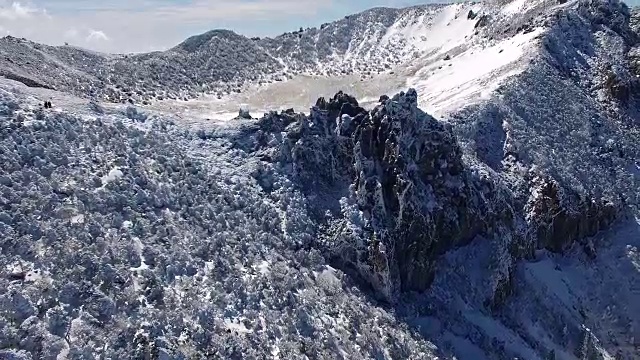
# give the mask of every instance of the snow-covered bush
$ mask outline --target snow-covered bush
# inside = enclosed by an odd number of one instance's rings
[[[0,139],[0,286],[7,291],[0,295],[0,345],[5,349],[1,356],[54,357],[63,354],[77,358],[96,356],[127,358],[134,354],[166,354],[170,357],[210,356],[226,358],[236,356],[259,358],[277,349],[294,357],[314,352],[328,358],[338,350],[333,342],[318,343],[315,338],[335,327],[334,322],[309,325],[298,320],[301,305],[316,319],[338,309],[343,317],[366,319],[359,325],[339,330],[345,335],[352,329],[363,334],[362,338],[341,341],[340,348],[355,357],[366,358],[377,352],[428,353],[426,342],[400,326],[397,318],[381,309],[366,307],[366,297],[357,290],[340,286],[335,280],[343,275],[324,273],[317,283],[315,274],[322,274],[328,263],[315,247],[316,223],[308,212],[308,198],[280,173],[270,171],[270,196],[253,176],[255,163],[228,138],[198,136],[173,125],[171,121],[150,118],[145,125],[135,124],[117,116],[87,120],[64,113],[46,114],[41,123],[18,127]],[[33,281],[6,269],[17,258],[27,272],[37,268],[39,275]],[[366,335],[366,328],[378,328],[389,337],[400,339],[393,344],[373,345],[376,334]],[[199,152],[211,147],[204,159]],[[138,112],[128,111],[128,116],[136,118]]]

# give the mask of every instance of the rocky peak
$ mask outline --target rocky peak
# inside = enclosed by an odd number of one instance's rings
[[[417,106],[418,93],[412,89],[389,98],[383,96],[381,104],[370,111],[364,110],[352,96],[340,92],[328,100],[320,97],[308,116],[270,113],[259,121],[262,151],[266,151],[284,128],[287,139],[277,151],[278,155],[270,157],[291,165],[293,178],[306,193],[341,193],[339,202],[352,204],[362,221],[353,222],[355,217],[344,206],[335,223],[337,235],[328,245],[343,266],[355,269],[376,289],[381,298],[394,302],[402,291],[421,291],[427,289],[434,277],[434,265],[438,255],[467,242],[486,230],[483,225],[486,219],[508,210],[509,206],[493,206],[492,200],[497,192],[490,181],[483,182],[471,175],[463,163],[462,152],[450,127],[421,111]],[[322,214],[327,210],[323,208],[313,212]],[[514,214],[507,214],[505,218],[510,219]]]
[[[398,94],[377,107],[366,117],[354,134],[354,147],[356,178],[354,182],[356,202],[365,215],[371,231],[371,238],[368,244],[369,265],[372,270],[370,277],[372,283],[389,300],[395,299],[400,291],[422,291],[429,286],[434,274],[434,261],[436,256],[442,252],[470,240],[483,229],[477,225],[478,214],[470,181],[464,170],[461,153],[451,129],[417,108],[417,92],[412,89],[404,93]]]
[[[229,41],[240,41],[247,42],[246,38],[230,30],[216,29],[198,35],[192,36],[187,39],[173,49],[175,51],[195,52],[200,51],[206,51],[208,47],[214,39],[217,39]]]

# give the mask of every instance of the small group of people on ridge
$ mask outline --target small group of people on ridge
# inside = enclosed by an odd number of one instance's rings
[[[44,104],[44,108],[47,109],[51,109],[52,107],[52,103],[49,101],[45,101]]]

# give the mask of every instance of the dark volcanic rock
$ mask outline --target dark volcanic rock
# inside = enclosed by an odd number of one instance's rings
[[[252,119],[252,116],[251,116],[249,111],[245,109],[240,109],[239,111],[238,118],[243,119]]]
[[[480,202],[462,161],[462,154],[451,129],[417,108],[417,95],[414,89],[400,94],[373,110],[360,126],[355,135],[356,174],[355,185],[356,201],[371,226],[372,232],[368,247],[368,264],[371,270],[370,281],[387,299],[394,300],[400,291],[421,291],[426,289],[432,281],[436,256],[449,249],[469,241],[484,230],[480,224],[478,206]]]
[[[319,98],[309,117],[300,116],[288,125],[284,125],[285,115],[269,114],[259,121],[261,130],[259,138],[263,152],[272,137],[286,127],[287,142],[268,157],[283,163],[291,163],[292,177],[306,193],[321,194],[350,192],[348,199],[334,200],[351,202],[364,217],[363,223],[347,225],[358,230],[358,236],[340,230],[329,246],[341,266],[354,269],[374,287],[381,298],[394,302],[402,291],[424,291],[432,282],[436,258],[448,250],[469,242],[477,235],[488,231],[484,224],[496,220],[508,226],[514,220],[510,208],[501,198],[493,183],[472,176],[463,163],[462,153],[450,128],[417,108],[417,92],[410,90],[385,101],[369,113],[360,107],[354,98],[341,92],[328,100]],[[339,228],[354,217],[343,208]],[[326,209],[321,201],[314,213],[323,214]]]
[[[474,27],[477,29],[478,28],[484,27],[488,25],[490,22],[491,18],[487,15],[482,15],[476,23]]]
[[[581,239],[595,235],[599,231],[611,225],[616,219],[620,211],[613,203],[603,200],[595,201],[588,197],[581,197],[576,194],[570,194],[551,178],[539,176],[533,180],[532,189],[532,194],[525,208],[527,212],[529,221],[537,239],[538,246],[554,252],[561,252],[568,246]]]
[[[318,99],[316,106],[318,110],[327,111],[329,118],[333,120],[339,115],[346,114],[353,117],[362,112],[366,111],[358,105],[359,104],[355,98],[341,91],[328,101],[323,98]]]

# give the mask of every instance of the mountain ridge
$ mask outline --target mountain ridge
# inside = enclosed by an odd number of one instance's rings
[[[302,73],[334,76],[357,73],[369,76],[387,71],[393,67],[406,63],[410,58],[411,47],[404,49],[407,45],[394,45],[395,41],[404,41],[402,36],[387,40],[382,35],[397,21],[406,22],[429,21],[446,9],[451,8],[481,6],[476,3],[466,3],[455,5],[431,5],[417,6],[401,9],[381,8],[364,11],[327,24],[323,27],[283,34],[276,37],[252,40],[228,30],[213,30],[204,34],[197,35],[167,51],[142,54],[118,56],[114,59],[97,59],[95,53],[64,54],[67,48],[43,46],[10,38],[4,38],[6,50],[3,61],[28,65],[29,51],[40,57],[39,52],[45,51],[45,65],[49,52],[53,56],[65,56],[63,62],[71,64],[77,63],[70,72],[84,72],[85,83],[74,88],[55,72],[31,68],[23,70],[9,64],[2,64],[5,69],[15,69],[16,73],[26,78],[37,76],[37,83],[86,96],[96,95],[103,100],[119,102],[133,99],[136,103],[167,98],[195,98],[202,93],[212,93],[223,96],[245,90],[247,85],[254,83],[280,81]],[[208,34],[224,34],[226,38],[215,37],[225,41],[207,45],[212,53],[203,53],[199,56],[178,55],[174,52],[190,42],[207,38]],[[174,88],[178,90],[173,94],[153,94],[165,88]],[[236,74],[231,69],[244,68],[249,70]],[[382,47],[366,49],[381,41]],[[172,79],[162,78],[164,73],[171,73]],[[141,79],[149,79],[159,82],[155,85]],[[370,38],[357,39],[364,34]],[[356,49],[350,49],[352,43],[357,45]],[[357,59],[367,56],[366,62]],[[91,60],[92,70],[86,63]],[[18,55],[28,57],[13,59]],[[51,66],[57,68],[55,61]]]
[[[191,101],[158,100],[147,106],[101,102],[99,96],[77,86],[91,83],[93,75],[127,77],[133,72],[128,62],[145,61],[137,77],[153,79],[148,65],[166,72],[157,80],[160,88],[192,58],[177,56],[182,63],[169,64],[172,54],[146,54],[121,61],[115,70],[99,75],[106,67],[65,73],[68,89],[81,97],[0,80],[0,287],[9,290],[0,295],[0,355],[13,359],[52,358],[211,358],[532,359],[635,359],[639,353],[640,305],[640,134],[638,126],[638,15],[617,0],[581,0],[562,3],[512,1],[469,14],[479,4],[421,8],[378,28],[365,17],[348,19],[320,30],[358,32],[357,38],[314,51],[310,61],[293,56],[285,63],[302,70],[324,58],[330,71],[350,71],[372,59],[371,67],[383,65],[388,53],[406,60],[371,82],[359,82],[363,74],[332,76],[335,88],[358,82],[374,100],[346,91],[315,99],[309,112],[270,111],[254,120],[244,108],[236,119],[217,121],[197,105],[217,106],[215,96]],[[250,89],[222,97],[236,112],[241,96],[272,95],[284,88],[295,94],[323,84],[321,75],[294,76],[265,86],[264,93]],[[76,51],[47,58],[55,49],[16,42],[7,50],[22,49],[14,59],[36,59],[35,66],[90,62],[92,57]],[[304,32],[285,35],[268,46],[286,53],[305,54],[303,44],[324,44]],[[235,44],[225,37],[190,45],[207,55]],[[225,70],[275,56],[261,52],[231,59]],[[56,110],[41,110],[37,103],[54,93]],[[289,105],[277,95],[263,105]],[[259,41],[239,37],[249,50]],[[8,70],[30,69],[9,63]],[[331,60],[332,50],[345,52]],[[215,76],[230,76],[222,69]]]

